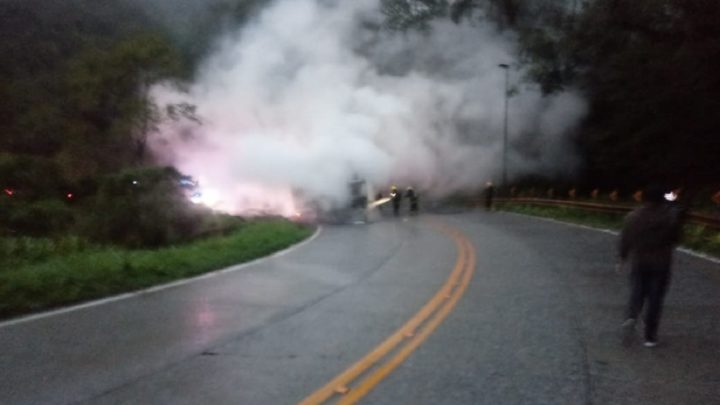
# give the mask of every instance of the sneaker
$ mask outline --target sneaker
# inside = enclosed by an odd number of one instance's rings
[[[645,341],[643,345],[645,346],[643,347],[651,348],[656,347],[658,343],[655,341]]]

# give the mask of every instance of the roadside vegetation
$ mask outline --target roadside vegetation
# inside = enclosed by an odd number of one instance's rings
[[[0,269],[0,319],[55,307],[118,294],[193,276],[257,258],[289,246],[309,236],[313,229],[283,219],[269,218],[241,222],[221,235],[202,238],[192,242],[153,249],[129,249],[116,246],[101,246],[75,236],[54,239],[25,237],[0,239],[1,260]]]
[[[305,238],[312,230],[281,219],[248,219],[222,214],[192,202],[201,189],[191,174],[161,165],[147,141],[163,121],[197,120],[194,106],[185,104],[158,105],[148,96],[153,84],[184,86],[218,35],[230,26],[242,25],[266,0],[154,1],[124,0],[102,3],[74,0],[47,3],[41,0],[9,0],[0,2],[0,49],[7,57],[0,60],[0,99],[0,258],[0,317],[7,317],[111,295],[199,274],[268,254]]]
[[[618,231],[622,228],[623,214],[600,213],[569,207],[542,207],[519,204],[501,204],[499,209],[510,212],[541,217],[598,228]],[[695,251],[711,255],[720,258],[720,232],[715,229],[705,226],[687,222],[684,226],[684,233],[681,245]]]
[[[279,218],[249,219],[223,214],[193,203],[190,197],[195,190],[187,187],[187,178],[171,167],[133,167],[90,178],[61,197],[63,182],[54,177],[54,167],[48,163],[38,164],[32,159],[6,156],[0,159],[0,173],[15,184],[22,184],[27,187],[0,196],[0,318],[4,318],[130,291],[192,276],[256,258],[286,247],[308,236],[312,229]]]

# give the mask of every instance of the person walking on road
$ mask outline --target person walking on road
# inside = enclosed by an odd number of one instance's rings
[[[620,237],[619,250],[620,262],[618,266],[619,271],[629,266],[630,294],[626,310],[626,319],[623,324],[624,334],[624,343],[628,343],[634,332],[634,327],[644,305],[646,307],[645,318],[644,347],[655,347],[657,343],[657,334],[665,295],[670,282],[673,251],[679,242],[682,227],[683,209],[665,200],[666,190],[659,186],[650,186],[643,191],[643,205],[626,216]]]

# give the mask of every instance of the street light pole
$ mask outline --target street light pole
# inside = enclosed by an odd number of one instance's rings
[[[505,71],[505,85],[504,90],[505,94],[504,105],[504,116],[503,139],[503,149],[502,172],[502,186],[505,187],[507,186],[507,162],[508,140],[508,119],[509,77],[509,65],[504,63],[497,65]]]

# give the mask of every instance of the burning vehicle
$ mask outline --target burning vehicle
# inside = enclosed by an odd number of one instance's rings
[[[281,216],[297,222],[308,223],[353,224],[365,224],[380,217],[377,213],[378,201],[372,201],[373,187],[365,180],[356,174],[346,182],[345,199],[339,199],[335,196],[319,196],[302,188],[288,188],[256,184],[233,184],[219,187],[223,182],[214,178],[196,177],[189,175],[181,175],[177,181],[187,198],[195,204],[202,205],[211,209],[235,215],[247,217]]]
[[[368,204],[371,188],[366,181],[357,176],[353,176],[348,183],[349,194],[349,198],[348,202],[342,204],[326,199],[309,197],[303,192],[298,190],[294,191],[293,195],[296,203],[299,208],[295,219],[304,222],[321,222],[335,224],[364,224],[370,221],[368,210],[372,208]]]

